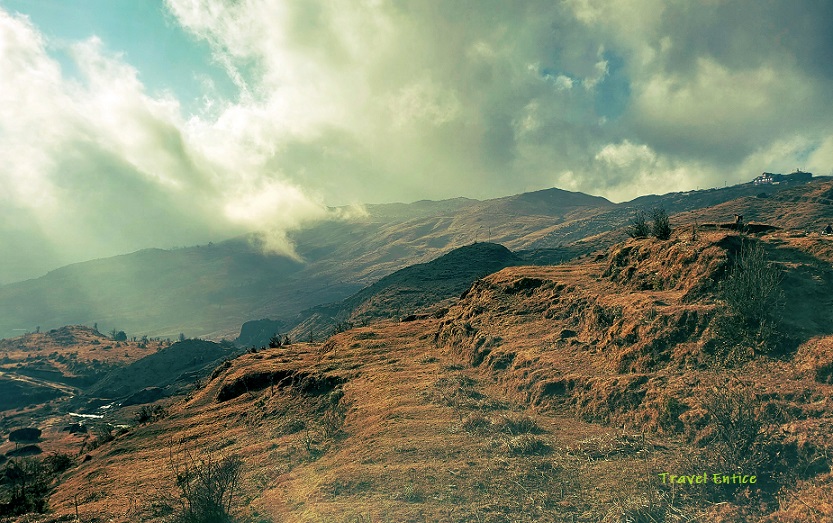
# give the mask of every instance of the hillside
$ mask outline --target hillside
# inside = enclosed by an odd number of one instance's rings
[[[563,248],[568,255],[587,253],[620,240],[622,232],[601,242],[596,235],[624,227],[636,207],[664,206],[672,213],[713,205],[745,195],[772,194],[787,186],[740,186],[644,198],[618,205],[601,198],[554,189],[483,201],[460,198],[436,202],[425,201],[408,204],[368,205],[366,215],[338,221],[327,221],[291,234],[303,263],[280,256],[265,256],[250,238],[240,238],[213,244],[167,251],[152,249],[117,257],[70,265],[33,280],[0,286],[0,337],[11,337],[39,326],[46,330],[70,324],[99,324],[103,330],[124,329],[129,335],[176,338],[181,331],[190,337],[234,338],[245,321],[260,318],[290,318],[308,308],[342,300],[383,277],[409,265],[425,263],[459,247],[482,241],[499,243],[512,250]]]
[[[477,279],[506,267],[514,265],[543,265],[559,263],[577,256],[569,248],[547,249],[513,252],[500,245],[486,242],[480,242],[455,249],[437,259],[401,269],[383,278],[341,302],[317,306],[302,312],[296,319],[280,322],[255,321],[244,323],[237,341],[240,345],[266,346],[270,337],[288,325],[292,325],[289,334],[291,339],[302,340],[314,339],[351,326],[365,325],[387,318],[403,318],[409,321],[429,315],[442,313],[445,303],[457,297]],[[257,328],[264,325],[272,326],[272,331]],[[247,331],[259,331],[261,336],[253,336]]]
[[[169,446],[174,441],[174,462],[196,455],[235,456],[243,462],[236,516],[242,521],[624,521],[626,517],[663,521],[806,521],[833,518],[829,449],[833,409],[829,401],[833,363],[832,240],[791,229],[743,239],[735,231],[700,231],[695,240],[681,227],[670,241],[630,240],[576,261],[549,267],[511,266],[477,280],[443,315],[406,322],[384,320],[341,333],[320,344],[300,343],[241,356],[215,370],[211,379],[169,410],[169,416],[132,429],[100,447],[66,473],[49,502],[57,514],[74,514],[76,499],[81,518],[104,517],[117,521],[160,521],[177,496]],[[784,309],[776,351],[722,345],[719,319],[726,315],[719,290],[747,245],[759,244],[782,278],[785,303],[808,305]],[[663,483],[661,474],[707,475],[710,483],[685,485]],[[756,484],[714,484],[712,474],[724,475],[756,476]]]
[[[292,339],[304,340],[329,335],[338,326],[343,329],[345,325],[363,325],[386,318],[400,318],[420,312],[427,313],[423,309],[459,295],[476,279],[497,271],[507,266],[520,263],[520,258],[504,247],[490,243],[476,243],[454,250],[432,261],[407,267],[384,277],[350,297],[338,303],[318,306],[301,313],[301,321],[289,332]]]
[[[219,361],[234,356],[236,352],[210,341],[198,340],[185,340],[173,344],[154,353],[143,357],[121,368],[115,369],[83,392],[88,396],[111,399],[123,398],[151,387],[159,389],[157,398],[177,394],[194,383],[199,378],[209,374]]]

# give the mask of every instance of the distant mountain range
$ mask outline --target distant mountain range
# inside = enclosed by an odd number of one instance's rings
[[[301,312],[323,304],[337,303],[402,268],[431,261],[455,249],[478,242],[499,243],[514,251],[560,249],[543,255],[548,260],[555,255],[558,261],[581,255],[622,239],[625,225],[636,209],[663,207],[671,214],[693,211],[743,197],[767,197],[797,184],[755,185],[751,183],[724,188],[644,197],[617,205],[603,198],[555,188],[484,201],[461,198],[405,204],[368,205],[366,216],[340,221],[323,222],[290,236],[304,262],[260,252],[254,235],[213,244],[172,250],[149,249],[130,254],[66,266],[36,279],[0,286],[0,337],[12,337],[37,328],[50,329],[69,324],[97,324],[103,332],[116,327],[131,336],[176,337],[179,333],[216,339],[237,337],[241,324],[254,318],[298,319]],[[331,317],[324,324],[339,318],[330,305],[317,309],[318,318]]]

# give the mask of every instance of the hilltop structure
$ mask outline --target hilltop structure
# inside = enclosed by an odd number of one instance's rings
[[[789,174],[780,174],[764,172],[759,176],[752,180],[752,183],[756,185],[769,184],[776,184],[788,182],[809,182],[812,178],[812,173],[802,171],[799,169],[795,169],[797,170]]]

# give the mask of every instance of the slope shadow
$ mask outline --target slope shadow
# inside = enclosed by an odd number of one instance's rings
[[[784,293],[784,306],[780,312],[780,317],[786,334],[800,344],[816,336],[833,334],[833,267],[827,262],[797,248],[780,245],[772,245],[765,242],[764,245],[768,259],[781,266],[783,277],[781,287]]]

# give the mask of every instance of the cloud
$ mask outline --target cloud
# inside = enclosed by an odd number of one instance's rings
[[[265,166],[264,143],[229,140],[228,127],[236,125],[232,112],[217,120],[184,117],[178,101],[170,96],[150,96],[139,81],[137,71],[116,55],[108,54],[97,37],[72,44],[68,51],[78,71],[78,78],[65,77],[58,62],[50,56],[47,42],[27,18],[0,11],[0,115],[0,153],[5,158],[0,168],[0,181],[7,190],[0,191],[0,221],[22,223],[15,233],[16,238],[28,237],[31,252],[43,251],[44,259],[33,270],[43,270],[57,264],[115,254],[144,247],[192,244],[260,229],[272,235],[327,216],[325,205]],[[7,282],[25,270],[19,262],[11,261],[4,269]],[[290,244],[266,241],[268,247],[292,255]],[[240,213],[248,200],[252,202],[245,214]]]
[[[210,78],[203,78],[202,109],[189,113],[171,92],[148,92],[134,66],[94,36],[65,48],[79,74],[67,75],[53,56],[55,45],[24,17],[0,11],[0,150],[9,161],[0,168],[3,208],[32,217],[28,231],[68,259],[88,258],[150,245],[185,244],[215,239],[255,227],[272,232],[266,244],[291,254],[285,230],[332,216],[325,206],[461,196],[488,198],[556,185],[623,201],[647,192],[682,190],[746,181],[763,171],[791,170],[796,163],[825,175],[830,169],[833,111],[827,96],[833,86],[832,6],[819,0],[792,1],[574,0],[479,1],[165,0],[173,24],[206,46],[238,90],[233,96],[221,96]]]

